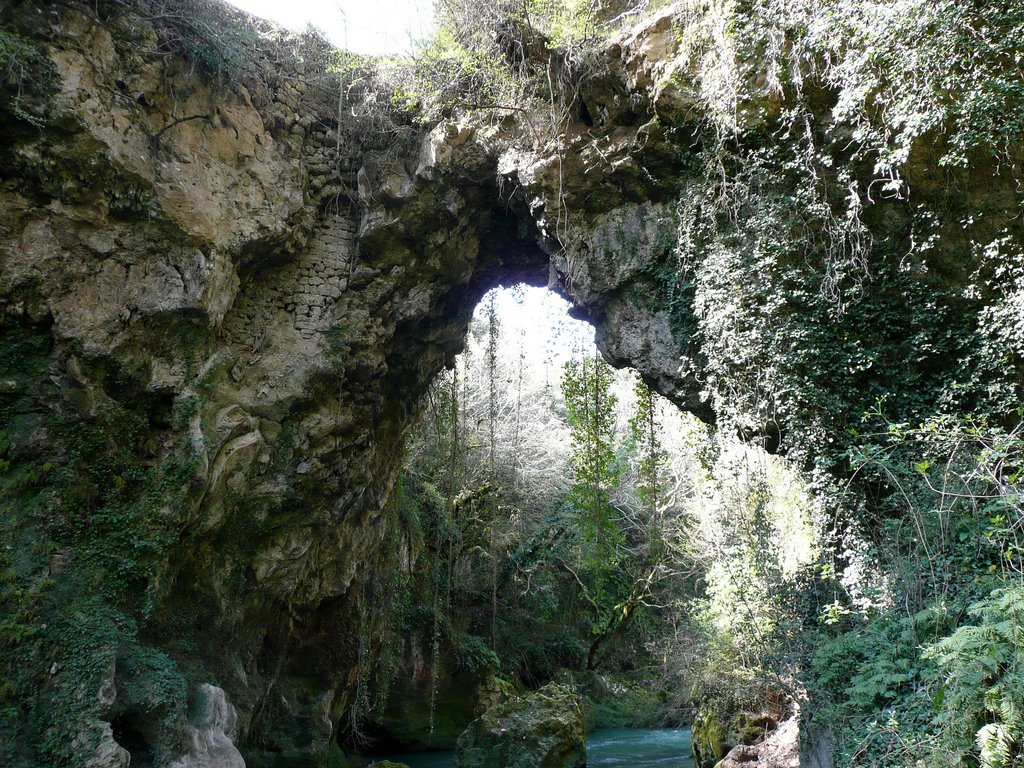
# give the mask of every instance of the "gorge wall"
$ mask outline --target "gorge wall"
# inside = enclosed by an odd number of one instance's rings
[[[387,126],[354,109],[321,41],[288,36],[218,5],[158,14],[153,4],[13,2],[0,11],[8,47],[0,155],[0,269],[4,611],[0,756],[10,765],[170,765],[242,764],[234,743],[250,765],[311,765],[337,749],[358,689],[368,681],[385,627],[390,573],[409,561],[408,543],[388,504],[400,466],[403,441],[431,379],[458,353],[471,311],[488,287],[524,281],[560,290],[597,327],[599,347],[613,363],[632,366],[677,405],[787,451],[819,477],[842,472],[840,435],[884,395],[894,418],[919,418],[947,404],[1007,413],[1022,394],[1024,263],[1020,256],[1019,141],[998,158],[976,149],[964,165],[939,164],[946,149],[933,133],[909,145],[898,174],[877,182],[873,160],[851,150],[859,137],[838,117],[837,92],[825,82],[772,84],[766,53],[718,43],[710,22],[723,8],[678,3],[620,35],[562,93],[559,108],[473,110],[430,125]],[[210,27],[242,34],[244,68],[189,38],[192,10]],[[745,88],[728,109],[730,135],[707,95],[712,54]]]

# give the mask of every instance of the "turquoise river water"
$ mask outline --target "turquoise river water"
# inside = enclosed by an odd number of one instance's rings
[[[601,729],[587,735],[587,768],[693,768],[693,763],[690,746],[690,732],[689,728],[671,729],[647,729],[620,728],[616,729]],[[450,751],[404,753],[390,756],[391,760],[408,764],[412,768],[454,768],[454,754]]]

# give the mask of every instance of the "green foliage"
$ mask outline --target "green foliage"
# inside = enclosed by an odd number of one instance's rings
[[[550,512],[538,521],[519,544],[500,563],[499,582],[504,588],[498,597],[502,608],[495,630],[496,641],[504,662],[517,676],[533,685],[552,679],[560,668],[578,669],[584,666],[592,618],[581,610],[584,603],[572,584],[558,568],[557,563],[573,559],[583,543],[574,511],[567,505]]]
[[[489,647],[487,639],[476,635],[468,634],[460,634],[453,639],[453,651],[457,669],[479,674],[498,673],[500,666],[500,660],[497,654]]]
[[[916,175],[943,157],[951,167],[990,162],[1013,165],[1010,139],[1021,131],[984,113],[981,93],[994,88],[1005,96],[1002,108],[1012,112],[1021,69],[1011,63],[1018,50],[1017,9],[1004,2],[980,8],[967,4],[906,1],[878,4],[847,0],[820,3],[759,1],[731,4],[696,16],[681,30],[680,49],[691,59],[707,120],[688,127],[697,133],[700,163],[681,193],[677,252],[682,282],[693,285],[698,356],[683,362],[706,382],[705,393],[715,412],[745,434],[778,431],[795,458],[825,464],[837,454],[835,442],[879,397],[889,393],[900,418],[920,422],[935,413],[937,402],[963,411],[1010,406],[1019,395],[1019,345],[1010,338],[1016,328],[1020,234],[982,225],[983,194],[970,199],[954,184],[945,185],[935,199],[910,201],[902,172]],[[975,277],[1000,295],[988,317],[979,317],[980,290],[964,293],[943,282],[943,276],[986,253],[1001,254]],[[989,129],[954,130],[972,121]]]
[[[606,39],[611,31],[606,19],[640,3],[584,0],[447,0],[437,4],[436,31],[431,39],[421,44],[411,60],[395,59],[380,62],[378,76],[392,93],[391,101],[416,120],[428,123],[457,111],[490,108],[521,110],[534,106],[557,107],[564,114],[575,98],[575,91],[590,69],[590,60],[598,42]]]
[[[584,45],[592,41],[598,32],[599,15],[604,4],[585,0],[529,0],[522,4],[522,15],[524,20],[546,36],[550,41],[552,47],[567,49]]]
[[[721,157],[709,156],[706,182],[688,188],[680,206],[679,264],[695,287],[699,355],[684,362],[706,381],[705,392],[716,413],[744,435],[779,433],[786,442],[783,447],[798,460],[825,462],[836,454],[836,441],[881,397],[888,394],[891,406],[913,419],[924,419],[948,385],[951,369],[971,338],[972,301],[939,295],[936,285],[906,271],[890,245],[867,238],[855,203],[823,185],[813,166],[835,161],[790,124],[767,146],[763,135],[751,135]],[[723,162],[726,182],[715,167]],[[836,216],[836,207],[850,215]]]
[[[706,13],[681,31],[682,48],[697,62],[697,81],[711,118],[725,134],[734,135],[753,104],[782,96],[804,107],[819,97],[818,87],[825,86],[833,93],[835,128],[852,134],[858,157],[875,159],[874,173],[890,182],[889,190],[900,189],[900,172],[913,151],[920,151],[922,143],[933,141],[939,164],[963,167],[985,155],[1013,164],[1013,144],[1018,142],[1022,126],[1017,115],[1024,93],[1020,66],[1024,17],[1018,3],[1008,0],[986,4],[920,0],[898,0],[882,3],[848,0],[811,1],[751,0]]]
[[[996,205],[977,180],[1018,175],[1022,89],[1020,4],[837,0],[825,3],[757,1],[710,5],[681,28],[679,41],[706,117],[694,125],[699,163],[690,166],[680,195],[676,254],[682,283],[693,285],[694,350],[683,366],[699,380],[721,428],[776,446],[807,473],[803,480],[831,522],[827,548],[808,579],[788,577],[769,562],[726,546],[709,559],[709,602],[697,616],[717,670],[774,673],[803,668],[815,715],[836,736],[839,765],[945,765],[932,743],[939,670],[919,649],[954,630],[964,609],[994,588],[1020,579],[1020,343],[1020,230],[986,218]],[[753,514],[725,538],[770,554],[771,531]],[[991,722],[985,749],[995,755],[1013,734]],[[702,694],[725,711],[742,703],[708,684]],[[967,764],[979,758],[975,726],[960,746]],[[743,689],[743,681],[731,676],[723,689]]]
[[[19,572],[16,561],[6,553],[0,553],[0,628],[0,732],[12,735],[9,742],[0,740],[0,758],[12,761],[16,741],[13,737],[23,729],[22,710],[23,699],[32,688],[35,675],[39,672],[35,659],[44,642],[40,617],[53,585],[52,580],[28,578]]]
[[[856,476],[874,490],[874,509],[886,516],[869,548],[845,554],[863,571],[860,584],[845,584],[845,611],[836,622],[823,623],[827,638],[811,633],[820,644],[812,666],[816,719],[834,725],[839,754],[857,765],[911,765],[958,766],[968,764],[1010,766],[1020,737],[1017,710],[1002,703],[1002,695],[1019,702],[1020,580],[1020,472],[1024,451],[1020,428],[1007,431],[976,418],[943,417],[917,426],[887,421],[876,411],[864,421],[882,426],[882,432],[857,432],[862,447],[852,455]],[[963,625],[965,614],[979,624]]]
[[[623,471],[616,456],[615,394],[611,391],[612,369],[599,355],[569,360],[563,370],[561,386],[572,437],[571,462],[573,481],[570,498],[580,515],[580,520],[586,538],[594,544],[587,556],[589,566],[596,571],[616,566],[618,556],[617,550],[621,537],[616,524],[617,514],[611,502],[611,494]]]
[[[147,413],[130,410],[112,400],[95,421],[83,421],[66,414],[53,429],[64,445],[68,460],[58,471],[54,481],[63,489],[58,501],[60,513],[56,520],[56,537],[74,546],[84,565],[94,569],[105,593],[115,604],[140,606],[148,613],[152,596],[148,591],[152,579],[162,565],[166,549],[177,539],[178,527],[188,496],[195,467],[190,447],[178,446],[160,458],[161,446],[153,444],[153,434]]]
[[[724,750],[737,743],[737,729],[727,726],[739,712],[761,712],[781,717],[787,689],[786,671],[802,667],[800,636],[807,622],[814,623],[822,596],[821,574],[814,561],[819,556],[818,531],[810,503],[795,468],[778,457],[768,456],[762,449],[719,435],[717,455],[692,504],[698,524],[692,545],[704,584],[700,594],[683,601],[678,609],[689,630],[672,648],[681,657],[674,663],[691,687],[690,691],[707,723],[718,723]]]
[[[260,30],[252,18],[210,0],[180,0],[170,5],[160,0],[144,0],[143,9],[148,11],[164,48],[176,51],[194,64],[203,73],[221,83],[236,81],[254,74],[257,70],[262,40]]]
[[[636,376],[634,386],[635,408],[629,420],[629,427],[638,460],[637,469],[640,480],[635,491],[640,502],[654,511],[663,503],[664,481],[663,475],[667,459],[667,455],[661,444],[655,404],[655,394],[640,377]],[[658,522],[652,518],[652,525]]]
[[[913,616],[889,614],[821,642],[813,659],[812,666],[817,683],[843,704],[813,715],[820,722],[832,721],[846,725],[853,719],[866,716],[868,726],[896,702],[903,704],[912,699],[934,673],[932,665],[922,664],[919,655],[919,646],[924,639],[938,636],[951,624],[952,616],[945,610],[925,610]]]
[[[0,369],[3,373],[3,386],[0,395],[0,573],[0,733],[11,734],[11,739],[0,739],[0,762],[12,762],[19,737],[28,730],[24,704],[42,674],[40,655],[46,645],[45,618],[55,583],[44,570],[51,551],[51,544],[45,533],[40,531],[36,518],[45,484],[52,479],[54,464],[52,457],[40,455],[35,443],[36,432],[42,421],[35,402],[49,387],[47,375],[50,367],[50,337],[44,328],[6,325],[0,335]]]
[[[194,470],[190,447],[176,443],[170,427],[188,415],[171,413],[171,403],[140,391],[130,375],[85,365],[90,389],[65,389],[68,405],[40,413],[39,400],[52,386],[51,338],[46,328],[6,327],[0,357],[7,385],[0,398],[4,427],[0,432],[0,529],[5,546],[0,555],[0,728],[9,738],[0,742],[0,761],[11,762],[36,758],[46,765],[70,766],[80,759],[83,746],[75,739],[95,737],[82,726],[112,714],[101,711],[96,692],[116,674],[120,682],[117,717],[154,723],[153,731],[144,734],[149,750],[169,761],[173,736],[184,717],[185,681],[174,662],[142,641],[137,623],[151,611],[157,579],[164,573],[168,549],[178,538]]]
[[[978,623],[959,627],[952,635],[926,648],[924,658],[937,662],[943,678],[943,684],[938,696],[938,711],[935,722],[955,760],[966,760],[976,747],[982,768],[1010,768],[1024,764],[1024,714],[1024,652],[1024,587],[1014,586],[993,591],[987,598],[970,606],[967,613]]]
[[[43,128],[47,123],[45,107],[38,98],[45,94],[50,87],[53,76],[52,65],[35,42],[9,27],[0,26],[0,82],[3,86],[3,97],[0,101],[0,108],[7,110],[16,118],[38,128]]]
[[[384,79],[392,88],[391,100],[393,105],[424,123],[430,123],[450,115],[457,109],[486,109],[516,103],[519,88],[502,63],[481,50],[465,48],[448,32],[443,28],[420,49],[413,61],[395,60],[384,63]]]
[[[840,757],[856,765],[901,765],[958,766],[980,764],[986,768],[1009,768],[1018,764],[1022,756],[1020,705],[1024,691],[1020,649],[1024,603],[1020,586],[998,589],[968,609],[967,614],[980,622],[951,630],[961,613],[940,605],[909,616],[893,612],[822,643],[812,664],[818,684],[825,686],[834,704],[814,713],[814,720],[834,726],[839,739]]]
[[[636,423],[639,440],[617,440],[616,421],[627,421],[614,391],[625,383],[604,362],[588,358],[575,367],[579,383],[568,382],[560,399],[557,387],[524,380],[530,373],[522,349],[515,351],[515,334],[496,333],[495,303],[485,300],[470,331],[468,354],[459,360],[454,371],[440,376],[430,394],[427,413],[412,438],[398,502],[399,517],[414,536],[410,551],[417,552],[411,593],[426,596],[406,609],[404,626],[428,657],[439,687],[430,691],[438,717],[448,694],[442,685],[452,671],[499,674],[532,687],[548,681],[567,668],[635,669],[649,660],[644,642],[666,629],[648,604],[662,575],[653,506],[661,513],[668,502],[663,494],[651,493],[646,506],[635,497],[641,471],[651,488],[662,485],[667,472],[653,396],[649,397]],[[564,471],[565,457],[573,443],[569,418],[577,418],[577,455],[584,466],[573,490]],[[596,497],[604,503],[589,519],[584,505]],[[549,454],[541,452],[561,437],[568,444]],[[646,464],[636,453],[638,446],[654,461]],[[587,446],[587,430],[601,434]],[[583,481],[596,477],[597,490]],[[606,711],[622,713],[611,701]]]
[[[877,172],[897,171],[906,163],[915,143],[941,136],[939,165],[968,166],[978,153],[995,153],[1007,160],[1024,127],[1019,109],[1024,102],[1024,80],[1020,67],[1024,43],[1024,9],[1011,0],[981,4],[945,1],[904,0],[890,3],[836,2],[829,23],[809,26],[808,47],[830,57],[827,78],[840,92],[835,116],[857,125],[856,139],[878,153]]]
[[[31,402],[39,393],[39,388],[45,386],[45,375],[50,362],[52,341],[46,329],[15,326],[0,327],[0,365],[6,384],[0,394],[0,424],[9,433],[16,431],[23,434],[31,429],[38,419],[32,412]]]
[[[916,605],[947,599],[949,593],[969,598],[979,596],[989,576],[1024,575],[1020,566],[1023,540],[1017,526],[1021,516],[1018,494],[1024,463],[1024,428],[1020,425],[1010,431],[989,424],[986,418],[942,416],[917,426],[887,421],[878,410],[864,419],[866,424],[883,426],[884,431],[857,433],[861,445],[850,451],[851,467],[875,489],[877,510],[886,518],[879,523],[886,534],[879,539],[877,555],[891,575],[902,580],[900,590],[914,598]]]
[[[808,471],[806,481],[834,522],[832,556],[812,582],[782,591],[786,578],[723,552],[709,572],[711,592],[723,588],[757,620],[732,630],[772,639],[781,630],[790,652],[740,657],[726,634],[718,668],[739,662],[768,672],[802,666],[826,637],[808,683],[816,695],[812,707],[837,736],[839,756],[853,765],[938,765],[927,736],[933,729],[934,665],[921,659],[918,646],[952,627],[924,617],[951,616],[1002,581],[1019,577],[1019,384],[1019,232],[979,227],[983,199],[961,195],[956,183],[945,184],[939,200],[907,202],[903,171],[920,179],[921,165],[944,164],[951,169],[991,162],[1012,165],[1014,121],[996,122],[979,104],[1016,103],[1020,68],[1008,65],[1019,48],[1013,7],[944,3],[777,2],[736,3],[725,15],[708,14],[682,33],[681,45],[692,55],[709,120],[701,127],[701,166],[684,187],[679,207],[678,253],[681,274],[695,286],[694,313],[700,355],[683,362],[700,379],[723,428],[771,443],[775,434],[782,450]],[[779,612],[773,594],[794,594],[809,610]],[[947,277],[970,273],[977,288],[962,292]],[[727,628],[726,605],[717,605],[705,617]],[[706,688],[712,703],[729,694]],[[934,206],[956,225],[943,226]]]
[[[115,673],[120,681],[117,716],[121,721],[137,719],[146,725],[147,748],[158,762],[170,762],[174,745],[172,737],[184,720],[186,682],[172,659],[140,641],[136,624],[130,616],[111,608],[101,597],[86,596],[80,584],[63,586],[47,612],[47,643],[56,650],[55,673],[37,695],[41,705],[33,711],[32,727],[39,736],[38,746],[43,756],[56,766],[75,766],[81,755],[73,740],[83,722],[96,722],[100,716],[97,693],[103,685],[110,685]]]

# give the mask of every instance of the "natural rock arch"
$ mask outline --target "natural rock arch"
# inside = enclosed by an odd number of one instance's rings
[[[121,754],[112,740],[126,728],[155,760],[171,755],[187,701],[152,690],[146,653],[180,664],[194,683],[215,676],[239,710],[239,738],[251,749],[297,744],[306,755],[325,750],[351,695],[361,636],[370,636],[381,617],[373,604],[374,574],[396,566],[394,540],[385,547],[386,503],[400,465],[401,443],[430,379],[458,352],[472,309],[487,288],[502,282],[548,284],[572,296],[599,328],[601,344],[618,362],[633,361],[663,391],[678,398],[677,350],[660,307],[637,304],[649,257],[667,258],[667,204],[650,202],[638,179],[636,131],[599,153],[536,146],[521,124],[503,117],[445,123],[397,148],[384,146],[358,119],[338,120],[334,81],[312,80],[304,62],[315,58],[315,43],[296,41],[294,62],[260,61],[262,76],[227,91],[195,75],[187,61],[157,54],[146,12],[106,15],[73,2],[42,21],[22,7],[17,23],[46,44],[54,74],[47,107],[58,120],[42,131],[6,117],[11,140],[3,153],[4,309],[30,337],[46,338],[43,368],[51,378],[20,382],[28,394],[99,430],[84,450],[100,455],[116,449],[102,435],[140,418],[153,436],[138,472],[186,464],[192,479],[185,495],[144,508],[138,527],[170,525],[174,540],[160,555],[151,576],[133,583],[146,591],[115,598],[116,611],[144,603],[150,616],[140,633],[124,632],[96,647],[108,670],[83,680],[55,679],[82,714],[70,730],[93,733],[105,754]],[[587,247],[607,253],[598,269],[565,247],[567,192],[590,201],[596,228]],[[59,446],[52,433],[30,426],[30,399],[15,407],[14,443]],[[92,571],[73,553],[90,546],[105,563],[120,559],[108,532],[98,541],[67,541],[74,579]],[[587,192],[557,186],[555,167],[572,155],[581,161]],[[629,264],[614,254],[627,240],[636,246]],[[604,167],[615,155],[623,166],[608,176]],[[631,187],[629,202],[619,206],[619,187]],[[110,490],[95,490],[101,511]],[[119,693],[93,698],[96,687]],[[146,712],[164,712],[159,727]],[[150,572],[141,559],[128,565]]]
[[[174,502],[154,501],[148,484],[128,485],[144,533],[151,526],[169,537],[149,559],[130,560],[129,579],[101,612],[103,626],[80,679],[64,661],[46,684],[54,697],[72,702],[77,720],[61,727],[115,753],[110,722],[137,726],[153,713],[152,753],[172,755],[188,709],[183,689],[153,687],[161,671],[193,684],[216,678],[238,708],[240,739],[254,754],[268,748],[307,757],[327,751],[359,677],[361,639],[372,638],[381,616],[374,603],[376,573],[401,565],[401,540],[390,539],[387,501],[399,468],[402,441],[430,379],[458,352],[471,309],[487,288],[502,282],[544,283],[566,294],[596,326],[600,349],[615,363],[634,365],[659,392],[711,422],[727,396],[738,399],[733,425],[756,434],[772,419],[799,431],[803,461],[828,450],[828,433],[898,372],[930,403],[951,380],[970,392],[982,385],[960,370],[954,342],[932,342],[929,312],[941,311],[965,338],[985,304],[1012,306],[1013,296],[997,285],[978,299],[961,290],[980,263],[952,217],[935,225],[941,244],[918,263],[857,286],[872,299],[861,314],[837,315],[812,289],[831,265],[820,253],[763,258],[754,233],[735,227],[705,250],[718,258],[734,244],[735,263],[711,276],[735,285],[746,306],[715,305],[716,284],[682,272],[675,253],[683,204],[700,207],[702,189],[689,186],[704,113],[697,78],[680,55],[672,8],[607,47],[599,74],[579,90],[584,108],[567,110],[542,132],[515,111],[470,114],[391,142],[364,119],[338,115],[338,82],[316,67],[319,45],[309,39],[254,52],[259,75],[225,89],[178,53],[164,56],[147,9],[104,15],[82,0],[41,15],[23,2],[12,13],[18,29],[45,45],[54,75],[44,90],[52,122],[40,129],[5,108],[1,120],[9,140],[0,151],[0,307],[7,319],[4,362],[14,361],[4,405],[14,456],[71,455],[70,439],[84,436],[80,453],[110,454],[123,421],[137,429],[124,468],[163,483],[188,453],[189,486],[155,485]],[[81,531],[58,541],[36,568],[105,596],[106,567],[123,557]],[[1019,194],[1008,175],[996,180],[981,170],[951,171],[968,191],[985,185],[990,210],[977,240],[1011,227]],[[883,262],[914,238],[914,213],[906,199],[881,201],[866,218]],[[781,113],[779,99],[754,81],[738,115],[737,133],[771,145],[764,127]],[[928,181],[934,149],[917,146],[906,173],[938,210],[964,208],[960,195]],[[818,376],[818,357],[863,345],[871,347],[861,367]],[[796,328],[808,353],[792,368],[770,367],[797,346],[785,333]],[[783,329],[769,339],[744,334],[761,314]],[[817,132],[830,121],[830,95],[813,92]],[[731,312],[739,319],[724,342],[706,318]],[[103,508],[111,489],[88,487],[82,510]],[[743,213],[749,219],[781,191],[767,185]],[[889,354],[871,332],[910,339]],[[1012,394],[1020,351],[1014,353],[1001,385]],[[39,531],[26,521],[17,544],[28,549]],[[768,296],[759,291],[771,280],[797,289]],[[761,366],[769,370],[768,407],[761,407]],[[717,227],[716,212],[697,210],[689,218]],[[58,639],[53,654],[73,657],[71,644]],[[74,500],[74,481],[58,491]],[[909,364],[900,356],[926,349]]]

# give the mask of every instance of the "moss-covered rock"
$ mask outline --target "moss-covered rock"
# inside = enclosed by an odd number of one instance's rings
[[[695,765],[699,768],[710,768],[723,758],[727,751],[725,744],[723,731],[714,716],[700,711],[694,719],[691,731],[691,744]]]
[[[722,720],[717,713],[708,710],[698,711],[692,726],[691,735],[692,750],[697,768],[711,768],[716,765],[736,748],[756,745],[762,743],[774,730],[778,724],[778,718],[766,713],[737,712]]]
[[[456,747],[456,768],[489,768],[496,765],[505,768],[581,768],[586,765],[585,731],[582,700],[579,695],[566,686],[551,683],[534,693],[514,698],[493,708],[472,723],[459,738]]]

